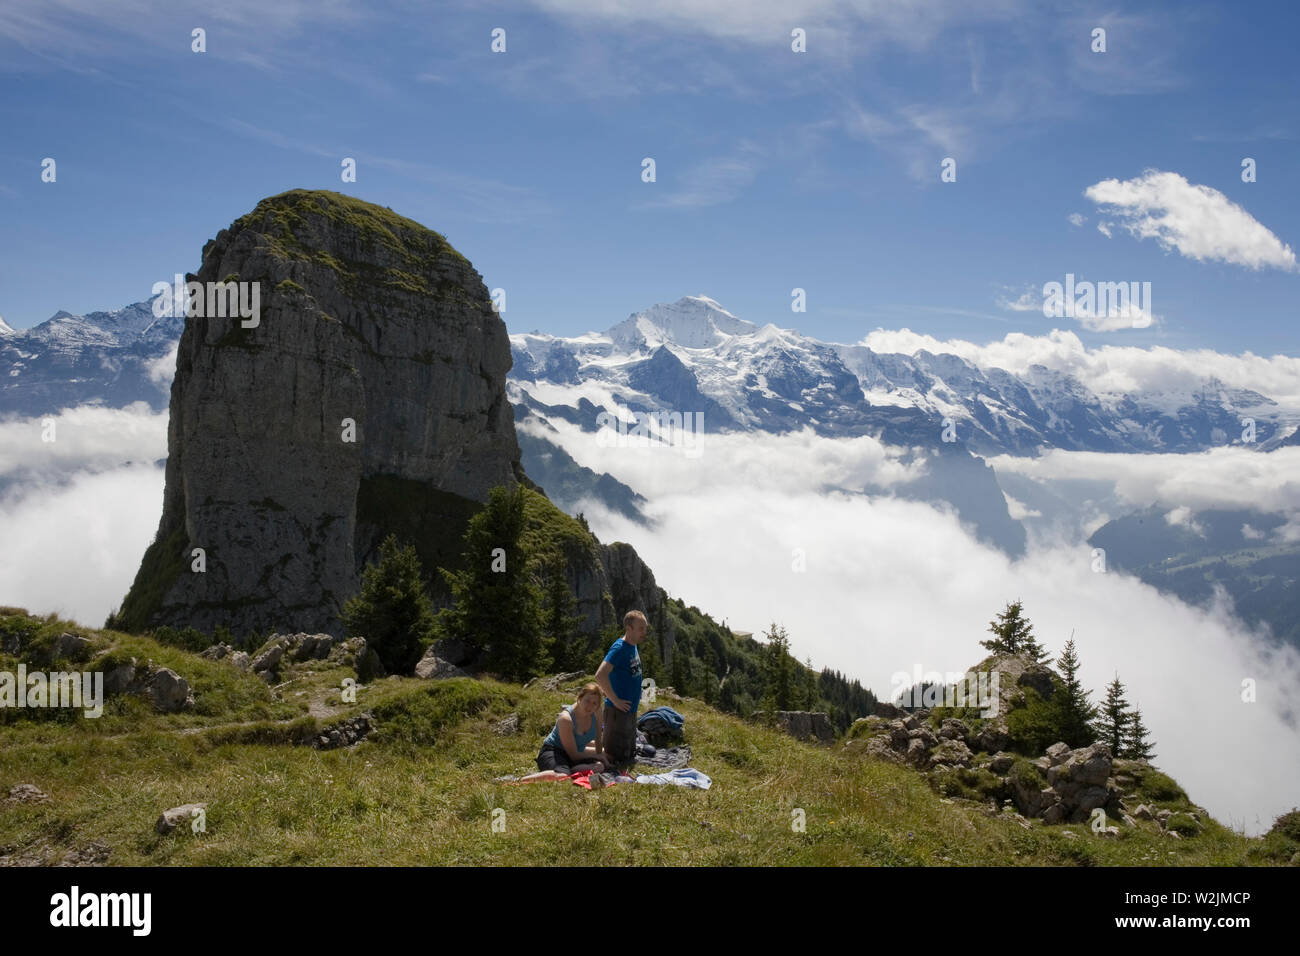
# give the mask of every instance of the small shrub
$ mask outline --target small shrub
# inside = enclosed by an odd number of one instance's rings
[[[149,632],[150,636],[159,643],[193,653],[198,653],[213,645],[214,641],[212,637],[203,632],[191,627],[178,628],[169,626],[161,626]]]
[[[1029,760],[1022,757],[1015,760],[1008,776],[1009,783],[1020,783],[1023,788],[1033,790],[1040,790],[1046,787],[1047,781],[1039,769]]]

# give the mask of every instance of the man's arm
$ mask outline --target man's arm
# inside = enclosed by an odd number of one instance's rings
[[[596,673],[594,680],[611,703],[621,711],[627,711],[630,706],[629,702],[615,694],[609,682],[609,675],[612,671],[612,664],[607,660],[602,662]]]

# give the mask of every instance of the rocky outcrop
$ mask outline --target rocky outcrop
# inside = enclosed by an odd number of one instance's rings
[[[469,676],[466,670],[438,656],[434,647],[430,647],[416,665],[415,670],[415,676],[422,679],[445,679],[455,677]]]
[[[156,710],[163,713],[173,713],[193,708],[195,701],[188,681],[172,669],[155,665],[152,661],[140,662],[135,656],[125,660],[106,660],[97,669],[103,672],[103,690],[106,697],[128,694],[142,697],[152,703]]]
[[[454,525],[486,499],[492,486],[526,481],[504,384],[511,354],[505,328],[478,273],[442,236],[389,210],[334,193],[297,190],[264,200],[205,246],[196,281],[257,283],[261,312],[252,328],[241,317],[189,316],[181,337],[172,389],[163,516],[119,617],[119,626],[134,630],[166,624],[210,630],[224,624],[237,636],[284,627],[339,635],[341,604],[359,588],[359,569],[382,535],[417,520]],[[197,570],[195,548],[203,549],[204,570]]]

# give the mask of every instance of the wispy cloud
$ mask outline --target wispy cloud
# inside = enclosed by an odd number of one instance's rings
[[[636,204],[636,208],[670,207],[679,208],[705,207],[733,201],[755,181],[759,167],[759,148],[747,142],[731,155],[710,158],[688,168],[678,177],[674,177],[671,168],[656,163],[656,186],[667,191],[665,195]]]
[[[357,159],[359,167],[372,166],[388,170],[406,179],[431,185],[444,190],[449,200],[463,204],[471,217],[487,222],[506,223],[545,216],[552,211],[551,205],[533,189],[448,170],[425,163],[377,155],[349,146],[328,147],[276,130],[267,129],[236,119],[226,119],[219,124],[233,132],[276,147],[329,159],[336,164],[345,156]]]
[[[1148,170],[1142,176],[1129,180],[1107,179],[1088,187],[1083,193],[1138,239],[1153,238],[1166,250],[1176,249],[1182,256],[1198,261],[1219,261],[1257,270],[1267,267],[1296,272],[1297,262],[1293,250],[1241,207],[1211,187],[1192,184],[1178,173]]]

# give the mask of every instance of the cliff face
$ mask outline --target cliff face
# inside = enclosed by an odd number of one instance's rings
[[[258,283],[261,313],[254,328],[235,317],[189,316],[180,342],[170,403],[169,450],[162,520],[119,617],[119,626],[134,629],[167,624],[208,629],[224,624],[237,634],[274,628],[338,634],[340,606],[359,588],[359,570],[386,528],[422,524],[428,534],[463,522],[494,485],[526,481],[504,385],[511,357],[506,331],[476,270],[438,234],[378,206],[333,193],[298,190],[267,199],[205,246],[197,281]],[[205,549],[206,571],[192,571],[193,548]]]

